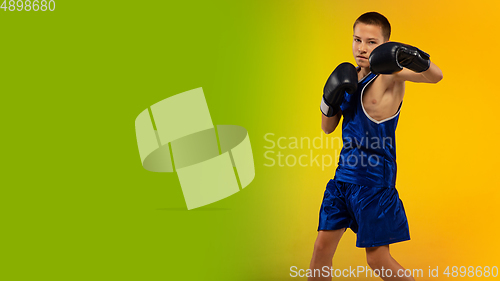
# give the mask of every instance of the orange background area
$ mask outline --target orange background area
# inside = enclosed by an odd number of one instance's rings
[[[499,100],[495,71],[497,62],[496,47],[500,45],[500,37],[495,34],[500,25],[497,20],[500,7],[497,1],[476,1],[470,4],[433,1],[419,1],[408,6],[398,1],[358,1],[352,2],[328,1],[294,1],[276,5],[276,29],[281,31],[267,43],[271,49],[285,46],[271,56],[270,68],[276,71],[274,79],[279,80],[280,88],[276,93],[281,109],[273,117],[264,117],[279,123],[273,130],[275,140],[279,137],[321,136],[319,103],[324,82],[336,65],[344,61],[355,63],[351,52],[352,24],[359,15],[368,11],[378,11],[388,18],[392,26],[391,40],[414,45],[429,53],[432,61],[442,69],[445,78],[436,85],[408,83],[399,121],[396,138],[398,167],[397,188],[403,201],[409,221],[412,240],[391,246],[392,255],[406,268],[424,269],[426,275],[429,267],[464,266],[492,266],[500,264],[496,240],[500,229],[498,203],[500,197],[497,167],[499,158],[497,116]],[[277,249],[269,259],[285,268],[290,265],[307,268],[316,234],[318,213],[326,182],[333,176],[335,165],[323,171],[319,167],[297,167],[267,168],[263,171],[275,180],[271,183],[277,186],[269,212],[278,211],[268,247]],[[355,248],[355,235],[348,230],[341,241],[334,260],[334,267],[341,268],[366,264],[364,250]],[[281,153],[294,155],[309,154],[309,149],[284,149]],[[322,155],[335,154],[329,149],[317,150],[313,153]],[[340,137],[340,126],[330,137]],[[286,17],[281,17],[279,11],[286,11]]]

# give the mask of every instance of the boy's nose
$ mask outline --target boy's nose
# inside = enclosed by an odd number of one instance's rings
[[[360,44],[358,50],[359,51],[363,53],[366,52],[366,45],[364,44]]]

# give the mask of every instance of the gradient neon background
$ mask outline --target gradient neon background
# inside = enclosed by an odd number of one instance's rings
[[[393,256],[407,268],[459,266],[500,266],[498,251],[500,181],[498,175],[498,96],[496,76],[500,4],[495,1],[475,1],[469,4],[421,0],[407,7],[399,1],[206,1],[184,2],[144,1],[57,1],[56,12],[0,12],[1,39],[0,88],[2,95],[2,184],[0,200],[2,230],[0,280],[289,280],[289,267],[307,268],[315,239],[319,207],[327,180],[333,176],[334,166],[322,171],[320,167],[266,167],[264,134],[273,133],[277,137],[316,137],[321,135],[319,103],[324,82],[336,65],[344,61],[354,62],[351,52],[352,23],[361,13],[374,10],[388,16],[393,28],[392,40],[412,44],[431,54],[431,59],[443,70],[444,78],[439,84],[408,84],[397,133],[398,171],[397,186],[409,217],[412,240],[392,246]],[[214,124],[235,124],[247,128],[254,153],[257,177],[247,188],[228,198],[197,210],[187,211],[176,175],[146,172],[141,166],[134,133],[134,119],[146,106],[181,92],[203,86]],[[338,268],[365,265],[364,250],[355,248],[355,235],[347,231],[340,245],[333,265]],[[283,155],[309,154],[309,149],[284,149]],[[330,155],[333,150],[317,149],[313,154]]]

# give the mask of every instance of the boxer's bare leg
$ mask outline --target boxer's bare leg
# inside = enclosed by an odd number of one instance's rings
[[[332,267],[332,260],[337,247],[340,240],[342,236],[346,229],[344,228],[337,230],[322,230],[318,231],[318,235],[314,246],[314,250],[310,265],[310,268],[312,272],[314,277],[309,277],[307,281],[320,280],[331,280],[331,276],[325,277],[321,277],[322,270],[321,272],[322,267],[327,266],[330,268]]]
[[[385,277],[379,276],[385,281],[389,280],[394,281],[414,281],[414,277],[408,277],[404,276],[405,270],[390,254],[389,249],[389,245],[385,245],[383,246],[366,248],[367,261],[372,270],[378,269],[381,273],[383,268]],[[388,278],[388,269],[390,269],[390,273],[392,276]],[[397,275],[403,276],[401,277]]]

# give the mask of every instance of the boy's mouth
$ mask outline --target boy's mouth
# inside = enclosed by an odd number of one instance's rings
[[[357,56],[358,58],[363,59],[368,59],[366,57],[362,56]]]

